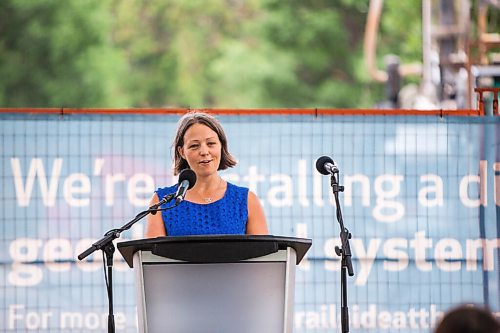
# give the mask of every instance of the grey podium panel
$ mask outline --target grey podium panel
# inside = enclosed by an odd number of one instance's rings
[[[260,332],[273,333],[284,332],[283,314],[285,310],[286,262],[257,262],[196,264],[190,263],[143,263],[144,295],[148,332],[153,333],[165,332],[186,333],[212,332],[223,333],[245,332],[252,333]]]

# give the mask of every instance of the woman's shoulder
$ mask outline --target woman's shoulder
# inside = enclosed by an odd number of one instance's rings
[[[246,187],[241,186],[233,184],[229,182],[227,182],[227,188],[226,197],[232,198],[236,197],[240,198],[245,199],[248,197],[249,189]]]
[[[154,192],[157,193],[158,197],[162,197],[168,194],[175,192],[177,189],[177,184],[175,184],[170,186],[164,187],[160,187]]]
[[[230,188],[235,191],[242,192],[248,192],[249,190],[249,188],[241,186],[228,182],[227,183],[228,190]]]

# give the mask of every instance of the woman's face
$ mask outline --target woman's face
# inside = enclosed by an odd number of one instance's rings
[[[184,134],[184,145],[178,148],[180,154],[187,162],[192,170],[199,176],[207,176],[217,171],[220,165],[221,151],[221,143],[216,132],[204,124],[196,123],[189,127]]]

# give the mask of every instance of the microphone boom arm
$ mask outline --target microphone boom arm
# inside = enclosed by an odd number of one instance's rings
[[[103,263],[105,267],[104,271],[105,275],[107,293],[108,297],[108,333],[115,333],[115,326],[113,310],[112,265],[113,267],[113,255],[115,251],[115,247],[113,243],[114,240],[120,237],[121,233],[129,229],[137,222],[145,217],[150,213],[154,215],[157,211],[161,211],[174,208],[178,205],[175,204],[166,208],[158,208],[162,205],[171,201],[175,196],[175,194],[169,194],[161,200],[147,209],[139,213],[129,222],[120,228],[112,229],[105,233],[103,238],[94,243],[85,251],[78,255],[78,259],[82,260],[97,250],[103,250]],[[106,257],[104,260],[104,253]]]
[[[146,210],[139,213],[129,222],[120,228],[112,229],[105,233],[103,238],[96,242],[90,247],[79,255],[77,259],[82,260],[94,252],[98,250],[103,249],[105,245],[120,237],[121,233],[129,229],[137,222],[149,214],[156,214],[157,211],[161,211],[166,209],[159,209],[160,206],[171,201],[174,197],[173,193],[165,196],[161,201],[151,206]]]

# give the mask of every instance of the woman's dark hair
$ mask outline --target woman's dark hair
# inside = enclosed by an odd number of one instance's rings
[[[447,312],[436,328],[435,333],[500,333],[500,322],[495,318],[491,312],[486,309],[469,305],[462,305]]]
[[[228,151],[227,139],[224,131],[218,120],[213,116],[203,112],[197,111],[192,111],[187,113],[179,120],[175,137],[172,146],[174,150],[174,175],[178,175],[182,169],[189,168],[187,161],[181,157],[178,148],[184,146],[184,136],[187,130],[194,124],[201,124],[205,125],[211,129],[217,134],[222,147],[220,163],[217,170],[223,170],[235,166],[237,162],[233,156]]]

